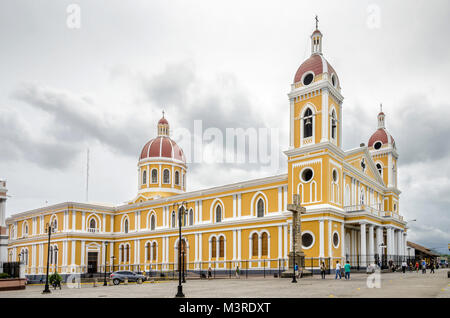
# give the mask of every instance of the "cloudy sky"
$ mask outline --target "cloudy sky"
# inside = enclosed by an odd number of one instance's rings
[[[323,54],[338,72],[344,97],[344,149],[354,148],[367,141],[377,124],[376,117],[382,101],[388,129],[396,140],[400,156],[399,169],[399,186],[402,192],[400,210],[407,220],[418,219],[410,224],[409,240],[446,252],[450,239],[449,227],[450,185],[450,103],[448,97],[450,44],[448,39],[450,3],[446,0],[410,1],[180,1],[77,1],[80,20],[78,25],[71,1],[16,1],[0,2],[0,177],[7,179],[10,196],[7,207],[7,215],[63,201],[85,201],[86,149],[90,149],[89,201],[118,204],[134,198],[137,188],[137,159],[143,145],[156,134],[156,124],[163,108],[173,129],[182,128],[192,131],[194,120],[202,120],[203,129],[214,127],[224,132],[226,128],[272,128],[277,131],[278,165],[203,162],[190,164],[187,190],[193,190],[286,172],[285,156],[280,153],[288,147],[288,93],[297,67],[310,55],[309,36],[314,28],[314,15],[319,15],[319,27],[324,35]],[[214,153],[214,143],[208,149]]]

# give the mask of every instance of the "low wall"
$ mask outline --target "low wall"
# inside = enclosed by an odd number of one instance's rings
[[[13,278],[9,279],[0,279],[0,291],[15,290],[21,290],[26,288],[26,279],[22,279],[18,278],[19,279]]]

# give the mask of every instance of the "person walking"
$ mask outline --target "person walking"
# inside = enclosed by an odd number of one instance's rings
[[[426,274],[426,262],[424,259],[422,262],[422,274]]]
[[[430,264],[430,273],[435,273],[434,268],[435,270],[435,266],[433,261],[431,261]]]
[[[415,267],[417,274],[419,270],[419,265],[418,261],[416,261]]]
[[[406,273],[407,264],[405,260],[403,260],[402,265],[402,272],[405,273]]]
[[[239,265],[237,265],[236,268],[236,274],[235,272],[236,278],[240,278],[240,272]]]
[[[320,266],[321,275],[322,279],[325,279],[325,275],[326,267],[324,262],[322,261],[321,265]]]
[[[348,260],[344,266],[345,278],[346,280],[350,280],[350,273],[351,267],[349,263],[349,262]]]
[[[336,271],[335,279],[337,279],[338,275],[340,280],[341,278],[341,265],[338,260],[337,262],[336,260],[336,266],[335,273]]]
[[[208,279],[211,279],[212,277],[212,271],[210,266],[209,265],[208,272]]]
[[[295,276],[298,278],[298,264],[296,263],[294,267]]]

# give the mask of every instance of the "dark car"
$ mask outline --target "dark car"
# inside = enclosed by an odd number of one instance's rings
[[[127,277],[129,282],[137,282],[140,277],[143,281],[147,280],[145,276],[131,271],[116,271],[110,274],[110,278],[113,281],[114,285],[117,285],[124,281]]]

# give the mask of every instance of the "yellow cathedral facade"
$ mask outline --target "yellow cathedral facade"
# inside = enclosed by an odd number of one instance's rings
[[[48,261],[51,270],[63,274],[76,274],[102,272],[113,263],[115,269],[128,269],[142,272],[153,271],[161,272],[173,270],[178,264],[178,218],[176,210],[183,203],[187,212],[182,219],[182,231],[184,259],[188,271],[204,270],[211,266],[218,270],[245,266],[254,271],[287,267],[288,256],[292,249],[292,213],[287,210],[287,205],[292,202],[294,194],[299,194],[306,213],[301,215],[302,250],[314,269],[319,267],[319,261],[327,258],[332,269],[337,262],[350,262],[363,268],[372,263],[405,257],[407,224],[400,214],[399,196],[400,191],[397,186],[397,165],[398,155],[395,142],[385,127],[385,113],[379,112],[377,126],[367,144],[351,150],[342,150],[342,123],[343,99],[339,77],[322,53],[323,34],[316,28],[311,37],[311,56],[298,67],[289,95],[290,123],[289,149],[284,151],[288,164],[285,174],[215,187],[186,193],[188,166],[182,149],[170,137],[170,125],[164,116],[158,121],[157,136],[144,145],[138,160],[138,194],[132,201],[119,206],[105,206],[86,203],[66,202],[15,214],[3,221],[7,231],[6,259],[10,261],[21,261],[25,268],[25,274],[32,280],[45,275]],[[6,195],[6,182],[0,185],[0,212],[5,213]],[[50,223],[56,230],[51,236],[49,260],[46,228]]]

